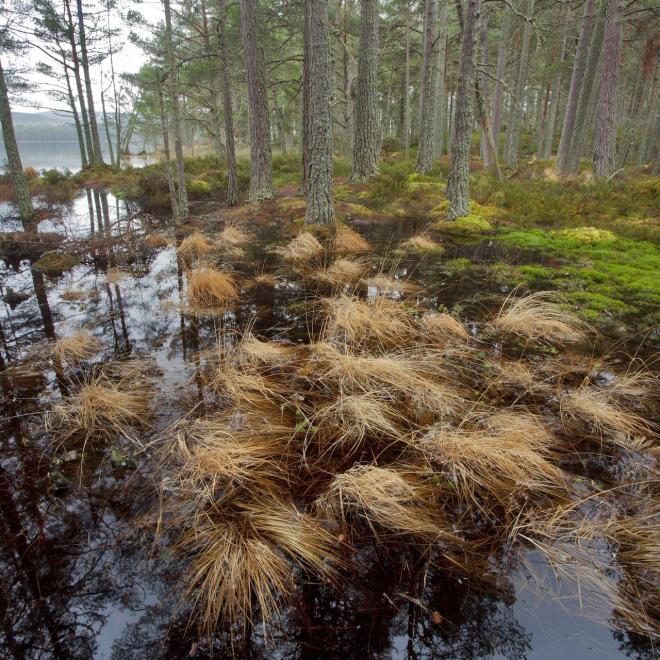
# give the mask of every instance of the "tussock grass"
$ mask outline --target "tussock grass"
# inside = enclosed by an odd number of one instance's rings
[[[210,307],[222,305],[238,297],[238,288],[230,276],[223,272],[212,268],[201,268],[190,271],[187,275],[188,279],[188,294],[189,302],[193,305],[203,307]]]
[[[292,345],[279,342],[268,342],[262,341],[248,333],[241,341],[237,349],[238,356],[241,363],[249,365],[274,365],[281,366],[285,365],[291,361],[296,353],[296,347]]]
[[[133,383],[129,381],[113,382],[103,375],[99,375],[82,384],[74,394],[53,409],[55,426],[66,438],[83,434],[86,440],[96,437],[108,438],[131,435],[131,428],[135,426],[147,426],[150,415],[150,391],[143,383]]]
[[[555,303],[551,294],[547,292],[536,292],[517,299],[508,298],[504,303],[494,321],[495,327],[502,331],[522,336],[531,340],[546,340],[552,342],[577,342],[585,339],[587,326],[571,313],[563,309]]]
[[[262,621],[266,623],[278,615],[282,598],[292,594],[294,585],[292,563],[307,571],[330,577],[334,575],[331,563],[335,556],[335,540],[314,519],[281,500],[265,498],[234,503],[229,511],[205,511],[198,514],[181,540],[179,546],[193,554],[187,596],[201,601],[201,619],[210,633],[219,622],[253,622],[253,603],[257,604]]]
[[[115,284],[130,276],[131,274],[118,268],[109,268],[106,273],[106,278],[107,282],[111,284]]]
[[[187,266],[191,266],[195,261],[205,256],[214,251],[214,245],[205,235],[198,231],[195,231],[182,240],[177,249],[177,253],[180,258]]]
[[[423,335],[444,342],[452,338],[458,338],[464,340],[469,339],[470,335],[459,320],[449,314],[441,313],[442,314],[427,315],[423,316],[420,321],[420,325]]]
[[[618,431],[625,434],[638,434],[643,435],[651,431],[648,422],[638,415],[620,405],[608,391],[586,386],[582,386],[575,390],[566,392],[561,396],[560,403],[561,414],[564,420],[581,422],[591,424],[598,431]]]
[[[378,294],[396,294],[398,295],[412,291],[416,288],[409,282],[381,274],[361,279],[362,284],[369,289],[373,289]]]
[[[364,238],[356,231],[344,225],[339,225],[331,242],[331,249],[335,254],[346,255],[357,254],[367,252],[371,250],[371,246],[368,241]]]
[[[227,250],[233,248],[239,247],[251,241],[251,236],[235,225],[227,225],[221,232],[218,237],[216,243],[221,249]]]
[[[417,252],[424,252],[437,250],[442,247],[440,244],[430,238],[425,232],[413,236],[404,242],[403,241],[400,247],[406,250]]]
[[[152,249],[159,249],[167,247],[170,244],[167,238],[159,234],[155,234],[151,233],[145,238],[145,242],[148,247]]]
[[[314,235],[308,232],[303,232],[286,245],[277,249],[278,254],[288,261],[303,263],[313,261],[319,259],[323,254],[325,250],[321,244]]]
[[[316,502],[317,510],[344,523],[349,514],[356,514],[365,520],[378,536],[374,525],[378,525],[387,533],[403,534],[410,535],[431,541],[441,537],[452,538],[452,535],[440,526],[442,519],[440,512],[432,503],[432,492],[424,475],[411,468],[403,467],[380,468],[374,465],[357,465],[349,470],[334,477],[328,489]]]
[[[400,304],[381,297],[368,301],[349,295],[327,298],[322,301],[325,318],[322,335],[327,340],[333,339],[356,346],[376,345],[382,347],[398,346],[409,340],[414,330],[412,319],[406,309]]]
[[[366,393],[343,396],[337,400],[319,407],[310,422],[316,430],[312,436],[312,440],[318,440],[331,451],[338,447],[348,453],[356,452],[364,446],[367,441],[377,449],[376,441],[384,441],[388,444],[402,437],[401,423],[405,422],[392,403],[375,393]]]
[[[74,363],[89,359],[100,350],[101,344],[98,339],[87,332],[79,332],[69,336],[57,340],[53,348],[53,354],[55,358],[65,362]]]
[[[438,428],[433,428],[420,441],[419,447],[426,452],[432,464],[439,468],[461,500],[481,506],[480,496],[487,495],[498,501],[506,500],[516,493],[526,492],[534,495],[559,493],[563,485],[562,471],[549,461],[552,438],[548,431],[533,417],[504,412],[490,418],[487,422],[490,428],[477,430]]]
[[[60,297],[66,301],[77,301],[85,299],[89,295],[86,291],[71,289],[67,289],[69,290],[63,292]]]
[[[364,261],[346,258],[338,258],[329,267],[314,274],[318,280],[329,285],[334,286],[349,284],[354,284],[359,281],[366,271],[368,266]]]
[[[279,281],[277,277],[273,274],[264,272],[256,275],[252,279],[252,283],[254,286],[271,287],[275,287]]]

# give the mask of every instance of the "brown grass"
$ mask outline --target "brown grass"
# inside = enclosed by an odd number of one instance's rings
[[[210,253],[214,250],[214,246],[210,240],[203,234],[199,231],[195,231],[182,240],[177,249],[177,254],[186,265],[191,266],[194,262]]]
[[[382,347],[398,346],[410,339],[414,329],[412,318],[402,304],[379,297],[369,302],[353,296],[343,295],[337,297],[327,298],[322,301],[325,318],[322,335],[327,340],[331,339],[348,343],[355,346],[375,345]]]
[[[55,344],[53,350],[53,355],[58,359],[62,361],[72,363],[82,361],[90,358],[100,350],[101,344],[98,339],[87,332],[81,332],[59,339]]]
[[[339,225],[331,242],[331,248],[334,253],[341,255],[345,255],[356,254],[371,251],[371,246],[368,241],[361,236],[358,232],[344,225]]]
[[[573,314],[565,310],[555,303],[552,294],[545,292],[535,292],[522,298],[514,299],[509,298],[502,306],[494,321],[495,327],[502,331],[522,336],[532,340],[545,340],[553,342],[577,342],[585,339],[586,333],[586,325]]]
[[[86,291],[70,289],[61,294],[61,298],[66,301],[77,301],[85,299],[89,295]]]
[[[145,242],[148,247],[152,249],[159,249],[167,247],[170,244],[167,238],[161,235],[157,234],[150,234],[145,238]]]
[[[144,426],[148,425],[150,395],[149,391],[143,384],[126,381],[118,383],[108,380],[102,374],[85,383],[71,396],[53,409],[56,426],[68,437],[79,434],[84,434],[86,439],[97,437],[111,438],[118,436],[130,436],[132,426]]]
[[[202,307],[212,307],[222,305],[238,297],[238,288],[230,276],[222,272],[212,268],[202,268],[193,270],[188,273],[188,296],[190,304]]]
[[[308,232],[303,232],[283,247],[278,248],[277,252],[286,260],[294,262],[309,262],[318,259],[324,253],[324,249],[314,235]]]
[[[326,269],[315,273],[315,277],[322,282],[332,286],[336,286],[346,284],[356,284],[364,274],[368,267],[364,261],[346,258],[338,258]]]
[[[278,278],[274,274],[270,273],[263,272],[254,276],[252,279],[252,284],[256,286],[271,287],[275,287],[279,282]]]
[[[250,242],[251,236],[235,225],[227,225],[219,235],[216,244],[221,248],[226,250],[227,249],[234,248]]]
[[[420,440],[419,447],[426,452],[432,464],[439,468],[452,485],[452,492],[456,492],[463,501],[474,503],[481,507],[479,496],[486,494],[500,501],[508,499],[513,495],[526,492],[534,495],[559,492],[565,486],[561,470],[549,461],[549,449],[553,438],[535,417],[503,412],[486,420],[490,428],[479,430],[461,430],[445,428],[433,429]]]
[[[428,337],[445,342],[449,339],[454,338],[465,340],[469,339],[470,335],[458,319],[448,314],[440,313],[442,314],[427,315],[423,316],[420,321],[420,325],[423,337]]]
[[[111,284],[115,284],[128,277],[130,277],[130,273],[121,270],[117,268],[109,268],[106,273],[107,282]]]
[[[560,400],[562,419],[585,422],[592,425],[598,431],[618,431],[625,434],[639,434],[644,435],[650,431],[648,422],[635,413],[621,406],[607,391],[586,386],[582,386],[575,390],[565,393]]]
[[[413,291],[416,287],[409,282],[381,274],[362,279],[361,281],[364,286],[376,290],[376,294],[401,294]]]
[[[296,348],[294,345],[277,342],[264,342],[248,333],[241,341],[237,349],[237,353],[242,364],[253,365],[273,365],[282,366],[290,363],[296,353]]]
[[[437,524],[441,521],[440,511],[434,508],[431,497],[432,493],[425,478],[418,471],[403,467],[380,468],[374,465],[357,465],[349,470],[334,477],[328,489],[316,502],[317,509],[330,517],[346,522],[347,515],[353,513],[363,518],[378,536],[375,524],[391,533],[411,535],[429,540],[435,540],[442,536],[452,537]]]
[[[401,248],[408,250],[424,252],[427,251],[433,251],[442,247],[440,244],[433,240],[425,233],[420,233],[408,239],[401,244]]]

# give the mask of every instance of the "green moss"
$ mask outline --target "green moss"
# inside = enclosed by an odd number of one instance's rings
[[[448,220],[440,220],[433,225],[438,229],[449,234],[467,236],[493,232],[493,227],[488,220],[479,215],[471,214],[470,215],[458,218],[452,221]]]
[[[187,185],[187,191],[190,197],[194,199],[197,198],[207,197],[211,195],[212,189],[210,183],[204,180],[197,179],[190,181]]]
[[[56,277],[69,270],[79,263],[79,259],[77,256],[56,251],[50,251],[43,254],[41,258],[33,264],[34,268],[42,272],[50,277]]]

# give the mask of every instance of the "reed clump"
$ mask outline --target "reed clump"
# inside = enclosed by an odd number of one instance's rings
[[[342,255],[349,255],[367,252],[371,250],[371,246],[367,240],[356,231],[344,225],[339,225],[336,230],[331,242],[331,249],[335,254]]]
[[[209,267],[195,269],[187,273],[188,283],[188,298],[191,305],[202,307],[210,307],[221,306],[238,297],[238,288],[232,278],[224,272]]]
[[[218,237],[216,243],[221,249],[228,249],[242,246],[251,241],[251,236],[245,232],[239,227],[235,225],[227,225],[221,232]]]
[[[421,318],[420,323],[421,328],[425,335],[444,342],[452,338],[456,338],[464,340],[469,339],[470,335],[460,321],[449,314],[441,313],[440,314],[426,315]]]
[[[442,246],[437,242],[430,238],[427,234],[423,232],[408,239],[401,244],[402,249],[414,252],[429,252],[442,250]]]
[[[99,340],[88,332],[79,332],[57,340],[53,348],[53,354],[55,358],[65,362],[74,363],[86,360],[94,356],[101,349],[101,344]]]
[[[348,285],[357,283],[367,270],[368,266],[364,261],[347,258],[337,258],[329,267],[314,274],[315,277],[321,282],[331,286]]]
[[[303,232],[291,241],[285,246],[277,248],[277,251],[285,260],[298,263],[305,263],[317,260],[323,255],[325,251],[322,245],[314,235],[308,232]]]

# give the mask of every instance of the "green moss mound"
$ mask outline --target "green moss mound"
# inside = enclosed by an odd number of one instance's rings
[[[434,225],[435,228],[443,232],[454,235],[467,236],[478,235],[493,232],[493,227],[487,219],[479,215],[472,214],[454,220],[439,220]]]

